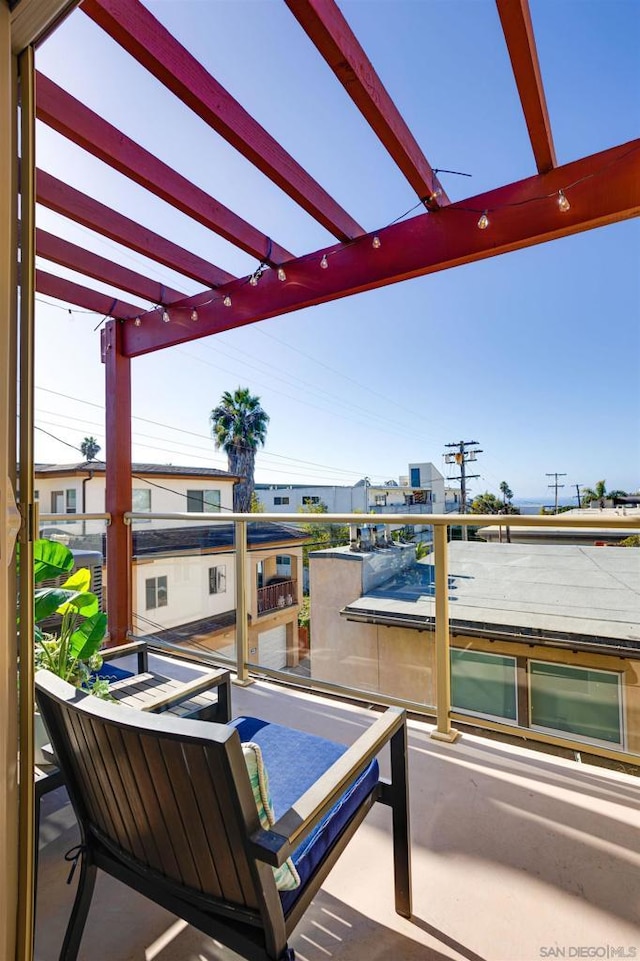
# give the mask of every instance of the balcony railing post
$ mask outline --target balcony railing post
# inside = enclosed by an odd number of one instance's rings
[[[236,577],[236,646],[237,676],[235,683],[246,686],[254,682],[249,678],[247,668],[249,648],[248,641],[247,571],[247,526],[245,522],[235,521],[234,526]]]
[[[434,526],[435,598],[435,659],[436,687],[436,728],[431,734],[432,738],[443,741],[452,742],[459,736],[457,731],[452,730],[450,720],[451,700],[450,667],[449,619],[447,525],[438,524]]]

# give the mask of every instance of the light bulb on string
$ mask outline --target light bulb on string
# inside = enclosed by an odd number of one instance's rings
[[[376,234],[373,238],[372,243],[372,248],[377,249],[381,247],[381,243],[380,239]]]
[[[232,303],[232,301],[231,296],[227,294],[224,298],[223,301],[223,305],[226,307],[231,307]]]
[[[328,267],[328,261],[327,256],[325,253],[322,258],[320,263],[320,267],[323,269],[327,269]]]
[[[283,267],[279,267],[277,273],[278,280],[282,282],[286,281],[286,273]]]
[[[198,314],[197,309],[194,308],[191,312],[190,318],[192,322],[197,322],[198,320]]]
[[[141,326],[142,322],[141,318],[140,317],[136,317],[134,320],[134,326],[139,327]]]
[[[170,314],[169,314],[168,310],[164,309],[162,316],[162,319],[164,323],[169,323],[171,320]]]
[[[257,286],[258,282],[258,277],[255,273],[250,276],[249,282],[251,286]]]
[[[558,206],[561,212],[566,212],[570,209],[571,205],[564,192],[561,188],[558,192]]]
[[[490,222],[488,216],[488,212],[486,209],[482,214],[478,221],[477,225],[479,229],[484,230],[488,228]]]

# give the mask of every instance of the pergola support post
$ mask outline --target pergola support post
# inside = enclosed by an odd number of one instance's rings
[[[110,517],[106,535],[107,610],[110,647],[126,642],[131,625],[131,529],[124,516],[132,508],[131,411],[131,362],[122,352],[122,324],[112,319],[107,322],[102,335],[102,358],[105,365],[106,377],[106,477],[105,505]]]

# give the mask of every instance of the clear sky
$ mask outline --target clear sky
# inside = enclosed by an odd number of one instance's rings
[[[134,460],[226,468],[226,456],[214,448],[207,417],[224,391],[247,385],[271,417],[266,446],[256,457],[258,482],[350,484],[367,474],[374,484],[406,474],[409,462],[432,461],[447,475],[442,456],[447,443],[474,439],[482,449],[471,494],[509,483],[516,497],[549,497],[547,472],[564,472],[565,495],[605,477],[609,488],[640,489],[640,223],[637,219],[291,314],[134,360]],[[414,206],[417,198],[282,2],[278,0],[165,0],[146,4],[231,93],[369,232],[384,226]],[[472,178],[441,175],[452,201],[535,174],[535,166],[494,0],[343,0],[340,6],[432,166],[470,173]],[[296,255],[331,245],[334,239],[166,91],[83,14],[77,10],[37,52],[38,69]],[[640,0],[530,0],[557,157],[561,164],[638,137],[640,128]],[[104,379],[99,357],[99,317],[38,296],[36,365],[36,460],[63,463],[77,459],[70,447],[95,434],[104,453]],[[38,166],[240,277],[254,270],[257,262],[38,123]],[[39,207],[39,225],[189,294],[199,285]]]

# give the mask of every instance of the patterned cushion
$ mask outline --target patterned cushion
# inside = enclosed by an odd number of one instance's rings
[[[269,830],[276,821],[269,789],[268,775],[263,761],[262,752],[259,746],[253,742],[242,743],[243,752],[258,812],[260,823],[263,829]],[[283,891],[292,891],[300,886],[300,878],[290,857],[282,866],[272,868],[277,888]]]

